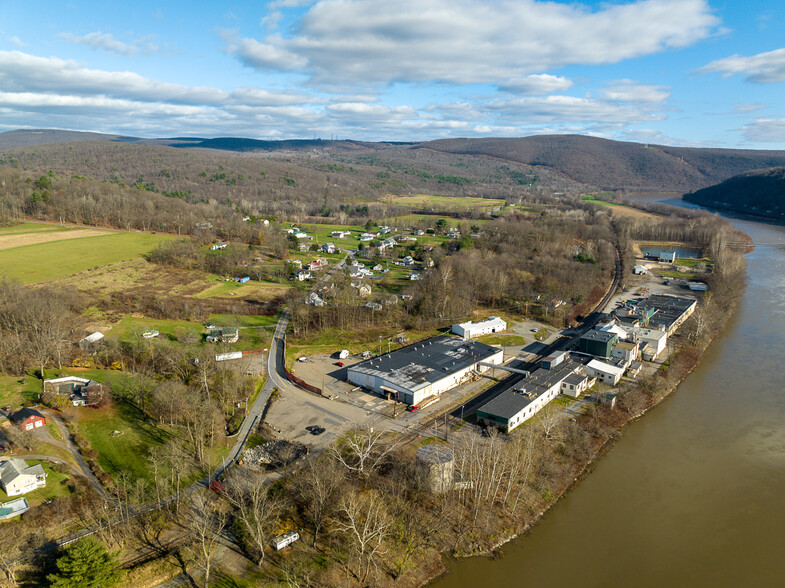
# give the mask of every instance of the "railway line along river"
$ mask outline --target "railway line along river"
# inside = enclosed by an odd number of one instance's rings
[[[782,586],[785,582],[785,296],[785,227],[745,220],[730,219],[760,245],[747,255],[747,289],[737,312],[706,353],[702,361],[672,395],[634,424],[575,489],[554,506],[531,532],[503,546],[503,559],[472,558],[448,563],[449,573],[432,585],[441,588],[500,585],[521,586],[659,587],[664,586]]]

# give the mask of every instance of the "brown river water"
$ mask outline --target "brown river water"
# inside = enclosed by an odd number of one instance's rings
[[[785,586],[785,227],[731,218],[733,223],[760,244],[747,256],[748,286],[737,313],[707,352],[700,366],[665,401],[629,427],[623,436],[579,485],[548,512],[542,521],[527,534],[503,546],[503,559],[472,558],[448,563],[449,573],[433,585],[439,588],[486,586],[588,587],[737,586]]]

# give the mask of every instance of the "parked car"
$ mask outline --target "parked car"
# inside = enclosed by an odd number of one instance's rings
[[[406,411],[411,412],[413,412],[419,409],[419,405],[410,405],[406,407]]]
[[[319,435],[325,432],[326,430],[324,427],[318,426],[311,431],[312,436],[313,435]]]
[[[337,361],[335,365],[339,367],[344,367],[344,363],[340,361]]]
[[[12,408],[9,404],[9,406],[4,406],[3,409],[4,411],[9,412],[13,409]]]

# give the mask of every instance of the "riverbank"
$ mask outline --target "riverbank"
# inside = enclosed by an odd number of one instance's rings
[[[578,425],[593,435],[591,448],[584,460],[574,461],[569,475],[565,477],[562,491],[540,509],[534,510],[505,535],[472,552],[451,554],[461,559],[476,556],[494,557],[503,555],[502,546],[521,535],[528,533],[541,522],[547,513],[582,482],[622,436],[631,423],[639,419],[653,408],[659,405],[675,391],[688,375],[696,369],[712,344],[723,335],[729,322],[735,315],[744,292],[744,262],[739,252],[728,266],[736,269],[713,280],[717,293],[706,297],[700,313],[692,323],[685,324],[677,336],[677,349],[667,364],[653,376],[619,391],[619,407],[614,411],[595,409],[578,420]],[[430,579],[426,584],[441,584],[438,580]]]

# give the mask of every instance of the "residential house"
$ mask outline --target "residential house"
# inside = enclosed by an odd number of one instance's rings
[[[351,235],[350,231],[332,231],[331,236],[335,238],[344,239],[348,238]]]
[[[310,292],[306,298],[306,304],[312,305],[316,307],[320,307],[324,306],[324,300],[315,292]]]
[[[364,282],[355,280],[356,281],[352,281],[351,286],[358,290],[358,295],[364,298],[370,295],[372,289],[370,285]]]
[[[44,381],[44,390],[49,390],[54,393],[60,395],[67,395],[73,406],[82,406],[96,404],[103,398],[103,389],[102,384],[94,380],[70,376],[47,380]]]
[[[206,338],[207,342],[213,342],[236,343],[239,339],[239,329],[231,327],[221,327],[223,328],[214,329],[210,331]]]
[[[414,265],[415,261],[412,256],[408,255],[402,259],[402,263],[406,266],[409,267],[413,265]]]
[[[382,305],[376,302],[366,302],[365,307],[369,308],[374,311],[381,310],[382,310]]]
[[[381,264],[377,264],[371,269],[374,271],[381,271],[383,270],[383,266]]]
[[[374,234],[366,232],[362,233],[359,240],[362,242],[366,242],[371,241],[377,236]]]
[[[398,244],[394,238],[390,237],[390,238],[385,239],[379,243],[378,248],[380,252],[383,252],[393,248]]]
[[[412,281],[418,281],[423,279],[421,275],[420,274],[415,272],[410,275],[409,278]]]
[[[210,246],[210,250],[212,250],[212,251],[225,249],[227,247],[227,243],[221,242],[214,244]]]
[[[335,253],[335,247],[334,243],[330,242],[326,243],[321,246],[321,251],[328,254],[332,254]]]
[[[9,496],[15,496],[30,492],[46,485],[46,474],[40,464],[30,466],[22,459],[14,458],[0,463],[0,484],[5,492]]]
[[[305,270],[301,270],[297,272],[296,276],[299,281],[303,281],[311,278],[312,277],[310,271]]]
[[[43,427],[46,423],[45,417],[41,413],[36,410],[28,408],[23,408],[10,416],[10,420],[24,431],[28,431]]]

